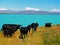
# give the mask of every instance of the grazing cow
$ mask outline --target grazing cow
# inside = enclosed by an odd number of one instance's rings
[[[47,23],[46,22],[45,27],[51,27],[51,23]]]
[[[38,24],[39,23],[32,23],[31,25],[33,33],[34,32],[37,30]]]
[[[24,38],[26,37],[28,32],[27,27],[21,27],[20,30],[20,34],[19,38],[23,39]]]
[[[31,27],[31,25],[28,25],[27,28],[27,29],[30,33]]]
[[[18,30],[16,29],[19,29],[21,25],[11,24],[3,24],[2,29],[4,37],[6,36],[7,37],[11,36],[9,37],[11,37],[14,32]]]

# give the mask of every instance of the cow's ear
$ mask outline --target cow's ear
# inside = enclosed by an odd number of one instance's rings
[[[22,28],[22,25],[19,27]]]

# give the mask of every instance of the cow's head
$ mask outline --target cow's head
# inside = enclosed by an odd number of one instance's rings
[[[18,30],[21,26],[22,25],[16,25],[16,27]]]

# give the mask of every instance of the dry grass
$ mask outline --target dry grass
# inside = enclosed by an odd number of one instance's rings
[[[28,36],[24,39],[19,39],[19,35],[20,35],[19,31],[16,31],[14,35],[10,38],[5,37],[5,39],[3,36],[1,31],[0,34],[0,45],[60,45],[60,26],[57,25],[56,27],[56,25],[49,28],[45,27],[38,27],[37,31],[32,35],[32,29],[30,33],[28,33]]]

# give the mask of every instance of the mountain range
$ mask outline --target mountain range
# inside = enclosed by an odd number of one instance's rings
[[[9,10],[0,10],[0,14],[60,14],[60,11],[55,11],[53,12],[49,11],[40,11],[28,10],[19,11]]]

